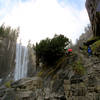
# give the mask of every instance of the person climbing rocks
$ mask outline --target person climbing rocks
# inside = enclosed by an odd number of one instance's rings
[[[72,49],[70,47],[68,50],[68,55],[72,54]]]
[[[92,51],[90,46],[88,46],[88,55],[91,56],[92,56]]]

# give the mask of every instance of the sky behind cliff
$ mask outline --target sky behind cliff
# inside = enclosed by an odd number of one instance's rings
[[[44,39],[47,37],[53,37],[55,33],[59,34],[63,34],[71,39],[72,39],[73,43],[75,43],[76,39],[84,32],[84,28],[89,22],[88,16],[85,7],[85,0],[0,0],[0,25],[3,23],[5,23],[5,25],[9,25],[13,27],[12,28],[20,27],[20,37],[24,43],[24,44],[29,40],[30,40],[34,43],[38,42],[42,39]]]

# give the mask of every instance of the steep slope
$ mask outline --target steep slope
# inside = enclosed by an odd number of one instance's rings
[[[11,100],[15,100],[55,100],[81,100],[79,99],[86,100],[99,100],[100,98],[100,67],[99,69],[100,64],[99,59],[94,56],[89,58],[81,53],[77,52],[67,56],[66,55],[59,60],[55,66],[56,67],[49,68],[51,67],[46,67],[37,72],[36,76],[29,78],[22,79],[9,85],[6,84],[4,87],[0,88],[1,95],[2,93],[1,97],[4,100],[10,100],[10,98],[15,98]],[[6,90],[6,94],[4,94],[5,92]],[[92,60],[92,64],[91,62]]]

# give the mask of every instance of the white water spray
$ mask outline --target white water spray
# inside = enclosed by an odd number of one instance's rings
[[[27,68],[29,60],[28,57],[28,48],[24,46],[23,46],[20,44],[16,44],[16,63],[14,75],[14,79],[15,81],[28,76],[27,75],[28,68]]]

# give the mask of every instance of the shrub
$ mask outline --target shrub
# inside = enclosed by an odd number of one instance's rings
[[[65,50],[64,49],[69,43],[69,39],[67,38],[63,35],[55,35],[52,39],[46,38],[45,40],[41,40],[39,44],[37,43],[35,48],[36,52],[36,56],[38,60],[42,62],[43,64],[52,65],[53,64],[60,58],[65,54]]]

